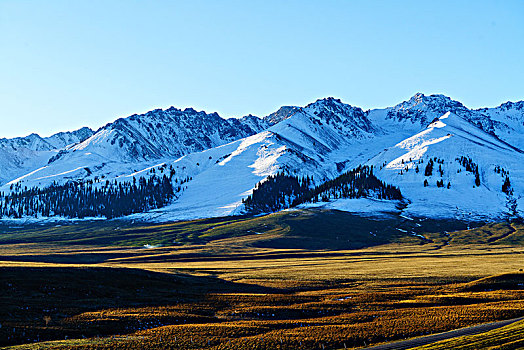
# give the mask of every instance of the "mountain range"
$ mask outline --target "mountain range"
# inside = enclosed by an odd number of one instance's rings
[[[90,184],[96,188],[168,174],[175,191],[167,204],[128,215],[130,219],[160,221],[243,214],[248,211],[243,201],[270,176],[285,174],[301,180],[307,178],[309,187],[318,186],[360,166],[372,167],[373,175],[384,183],[398,188],[402,194],[402,200],[387,200],[375,197],[369,190],[356,198],[344,198],[333,190],[330,198],[300,205],[344,210],[367,215],[400,215],[404,216],[458,218],[466,220],[491,220],[521,217],[524,211],[524,101],[506,103],[494,108],[469,109],[461,103],[443,95],[426,95],[419,92],[408,100],[389,108],[364,110],[331,97],[318,100],[305,106],[285,106],[263,118],[250,115],[240,118],[223,119],[218,114],[171,107],[119,119],[96,130],[84,128],[43,138],[35,134],[22,138],[0,139],[0,190],[6,196],[17,191],[20,196],[24,189],[44,189],[69,183]],[[280,209],[286,209],[293,199],[289,197]],[[48,220],[37,213],[31,220]],[[22,195],[28,198],[35,192],[26,192]],[[13,212],[23,213],[22,209]]]

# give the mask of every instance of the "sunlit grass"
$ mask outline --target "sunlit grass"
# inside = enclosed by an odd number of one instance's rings
[[[339,213],[287,212],[259,218],[226,218],[157,225],[124,225],[116,221],[53,227],[16,229],[14,233],[0,235],[0,339],[3,345],[19,345],[25,349],[198,349],[307,349],[357,347],[419,336],[524,315],[524,248],[522,244],[522,225],[502,223],[465,231],[439,232],[447,223],[427,222],[423,240],[419,236],[392,234],[391,227],[411,224],[395,221],[374,222]],[[364,238],[372,236],[364,227],[385,230],[366,242]],[[325,228],[311,220],[317,215],[326,220]],[[146,249],[142,245],[164,242],[160,247]],[[174,239],[185,244],[166,244]],[[355,227],[343,230],[341,223]]]
[[[516,323],[484,333],[480,334],[461,337],[415,348],[418,350],[432,350],[455,349],[473,350],[492,349],[507,350],[520,349],[524,348],[524,320]]]

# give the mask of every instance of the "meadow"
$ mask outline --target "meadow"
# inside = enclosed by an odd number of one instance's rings
[[[221,218],[157,225],[118,221],[84,222],[66,225],[1,226],[0,233],[0,346],[17,349],[330,349],[359,348],[495,321],[524,316],[524,225],[516,223],[470,223],[388,217],[379,220],[330,211],[289,211],[261,217]],[[447,349],[459,346],[480,349],[492,346],[523,346],[514,335],[523,330],[522,322],[492,332],[429,345],[424,348]]]

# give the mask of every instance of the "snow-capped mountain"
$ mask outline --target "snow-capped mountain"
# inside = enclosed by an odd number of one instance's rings
[[[11,185],[44,188],[51,185],[76,181],[98,184],[130,181],[142,177],[147,178],[170,171],[171,180],[177,191],[171,204],[147,213],[135,213],[134,218],[165,220],[237,214],[245,211],[242,202],[261,180],[280,172],[301,177],[313,177],[313,184],[318,185],[362,164],[372,165],[378,178],[400,189],[404,197],[403,205],[364,202],[360,200],[339,200],[319,204],[358,212],[379,209],[391,211],[402,209],[405,213],[420,216],[442,216],[466,218],[498,218],[521,215],[524,210],[523,166],[524,102],[506,103],[498,107],[473,110],[443,95],[426,95],[418,93],[410,99],[390,108],[365,111],[334,98],[320,99],[304,107],[283,107],[263,119],[251,115],[241,118],[223,119],[218,114],[171,108],[120,119],[101,128],[87,138],[72,145],[53,148],[45,164],[36,165],[19,176],[11,176],[0,190],[7,191]],[[431,174],[425,172],[429,162],[433,167]]]
[[[8,139],[4,138],[0,140],[0,185],[27,172],[29,172],[46,164],[49,158],[53,156],[59,150],[85,140],[94,133],[90,128],[85,127],[71,132],[61,132],[48,137],[42,137],[36,134],[32,134],[25,137],[20,137]]]
[[[483,116],[487,119],[491,121],[495,134],[502,139],[523,150],[524,150],[524,137],[521,136],[524,134],[524,101],[520,101],[515,103],[511,102],[507,102],[495,108],[484,108],[476,110],[475,113]]]
[[[418,131],[421,127],[425,127],[433,120],[449,112],[456,114],[471,123],[487,132],[495,135],[519,148],[524,148],[524,141],[521,136],[524,132],[524,101],[514,103],[508,102],[494,108],[483,108],[475,110],[469,109],[461,103],[443,95],[437,94],[428,96],[421,93],[417,93],[408,100],[400,103],[393,107],[380,110],[373,110],[369,111],[369,117],[374,123],[384,127],[400,128],[413,132]]]
[[[375,129],[371,126],[360,108],[344,104],[339,100],[327,98],[315,102],[299,110],[291,116],[261,133],[215,148],[182,157],[171,164],[182,178],[192,177],[186,189],[172,205],[156,211],[154,215],[156,220],[167,220],[175,215],[180,218],[192,218],[204,215],[215,216],[230,215],[242,212],[242,199],[249,195],[254,186],[268,176],[283,171],[300,176],[313,176],[319,183],[335,176],[350,164],[357,164],[367,159],[364,150],[370,149],[376,152],[381,147],[369,142],[374,136]]]
[[[22,180],[30,185],[46,186],[55,181],[65,181],[86,178],[90,176],[105,177],[116,177],[136,172],[150,164],[155,164],[162,159],[175,159],[187,154],[198,152],[225,144],[232,141],[255,134],[266,127],[264,121],[252,115],[241,119],[223,119],[216,113],[199,112],[190,108],[183,110],[172,107],[165,110],[157,109],[144,114],[121,118],[102,127],[85,139],[50,155],[45,163],[31,172],[9,182],[9,184]]]
[[[448,112],[463,116],[464,117],[469,116],[471,112],[461,103],[443,95],[438,94],[427,96],[421,93],[417,93],[407,101],[402,102],[391,108],[387,108],[387,117],[394,120],[401,122],[407,121],[413,124],[426,125],[434,119],[439,117]]]
[[[60,132],[48,137],[42,137],[34,133],[24,137],[18,137],[9,139],[5,138],[0,139],[0,148],[5,149],[11,149],[15,151],[23,148],[35,151],[47,151],[64,148],[69,145],[84,141],[94,133],[89,127],[82,127],[84,128],[69,132]]]
[[[427,128],[385,150],[367,162],[377,168],[376,175],[385,181],[401,188],[403,195],[411,201],[410,205],[406,208],[406,212],[416,216],[433,215],[465,218],[502,217],[512,210],[516,197],[509,195],[501,190],[507,176],[512,179],[513,194],[524,194],[524,189],[521,180],[524,173],[521,165],[524,161],[524,153],[518,149],[479,128],[463,118],[453,113],[448,112],[431,123]]]
[[[239,120],[225,120],[216,113],[209,114],[189,108],[182,110],[172,107],[165,110],[157,109],[141,115],[133,115],[127,118],[122,118],[101,128],[88,139],[72,147],[68,152],[72,154],[76,152],[93,153],[104,156],[109,160],[115,159],[126,162],[132,162],[156,159],[164,157],[179,157],[190,153],[202,151],[211,148],[254,134],[259,130],[252,130],[249,122],[253,118],[246,118],[246,124]]]

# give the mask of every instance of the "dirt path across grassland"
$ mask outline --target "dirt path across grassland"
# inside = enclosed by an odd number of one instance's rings
[[[512,324],[513,323],[524,319],[523,317],[513,319],[495,322],[469,327],[459,329],[442,333],[435,334],[412,339],[379,345],[366,348],[368,350],[397,350],[408,349],[433,343],[440,341],[458,337],[483,333]]]

